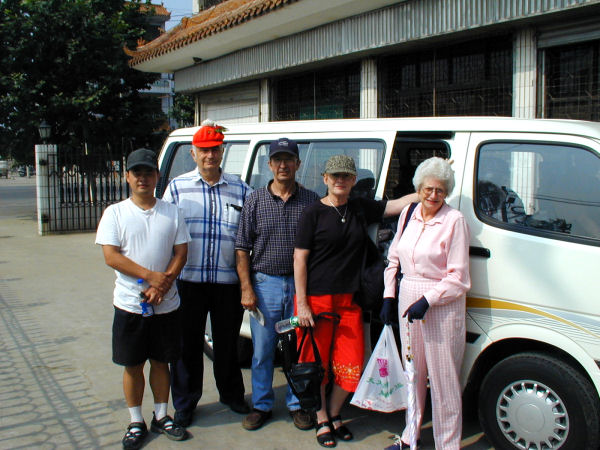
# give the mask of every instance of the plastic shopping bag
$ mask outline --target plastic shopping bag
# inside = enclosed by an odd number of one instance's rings
[[[391,412],[407,408],[407,382],[405,373],[403,369],[391,325],[385,325],[381,335],[365,369],[350,403],[361,408],[383,412]]]

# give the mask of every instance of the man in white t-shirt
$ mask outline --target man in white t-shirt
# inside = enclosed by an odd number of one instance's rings
[[[146,360],[150,359],[150,385],[154,398],[154,411],[150,431],[164,434],[171,440],[184,440],[187,436],[186,429],[174,423],[171,417],[167,415],[170,381],[169,363],[176,361],[180,355],[179,296],[173,282],[185,264],[187,257],[187,244],[191,239],[181,213],[177,207],[154,197],[154,191],[159,176],[155,153],[147,149],[137,149],[128,156],[126,178],[132,193],[130,198],[106,209],[98,226],[96,244],[101,244],[106,264],[116,270],[116,278],[113,301],[115,311],[113,325],[113,362],[124,367],[123,388],[131,419],[122,443],[124,449],[138,449],[148,433],[141,409],[145,382],[143,370]]]

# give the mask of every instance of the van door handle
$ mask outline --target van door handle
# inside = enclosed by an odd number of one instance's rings
[[[490,258],[491,257],[491,253],[489,249],[488,248],[471,246],[469,248],[469,255],[472,256],[477,256],[486,258]]]

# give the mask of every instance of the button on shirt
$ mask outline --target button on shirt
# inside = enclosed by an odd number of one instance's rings
[[[318,200],[319,196],[315,193],[296,184],[296,188],[293,194],[285,202],[278,196],[271,193],[267,186],[251,193],[245,202],[240,221],[240,225],[235,245],[236,249],[252,252],[251,259],[251,271],[282,276],[293,274],[293,260],[294,244],[298,221],[304,208]]]
[[[179,176],[170,182],[163,196],[163,200],[176,204],[183,212],[192,241],[188,245],[187,262],[178,279],[192,282],[234,284],[239,282],[236,270],[235,252],[234,247],[242,207],[247,195],[251,192],[251,188],[238,177],[233,175],[222,173],[219,181],[212,186],[203,180],[197,168],[192,171]]]

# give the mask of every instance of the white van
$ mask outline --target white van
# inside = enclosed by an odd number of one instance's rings
[[[489,440],[497,448],[548,449],[597,449],[600,435],[600,124],[580,121],[501,118],[462,117],[439,118],[308,121],[231,125],[226,135],[223,168],[228,172],[238,174],[254,189],[265,185],[271,177],[267,164],[269,141],[284,136],[298,141],[302,163],[297,181],[323,195],[325,190],[320,173],[330,155],[342,153],[352,156],[360,167],[355,194],[375,198],[394,198],[413,191],[412,177],[417,164],[433,155],[453,159],[457,186],[447,202],[465,215],[471,229],[471,266],[472,288],[467,297],[467,346],[461,374],[466,398],[477,402],[481,424]],[[195,167],[188,153],[195,127],[173,131],[160,153],[161,181],[157,189],[159,197],[170,179]],[[380,227],[395,230],[394,223],[384,222]],[[242,335],[249,337],[249,328],[243,328]],[[380,231],[379,236],[391,234]]]

